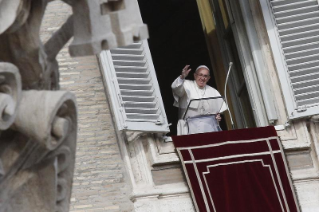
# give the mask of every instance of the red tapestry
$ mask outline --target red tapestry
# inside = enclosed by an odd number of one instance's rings
[[[274,127],[264,127],[262,128],[255,128],[227,131],[189,135],[179,136],[173,137],[173,141],[180,157],[196,210],[202,212],[206,211],[219,212],[293,212],[300,211],[298,205],[280,141]]]

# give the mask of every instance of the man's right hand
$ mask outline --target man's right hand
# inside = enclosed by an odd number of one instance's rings
[[[185,79],[188,75],[191,70],[190,68],[189,70],[190,65],[186,65],[183,69],[181,74],[180,77],[181,79]]]

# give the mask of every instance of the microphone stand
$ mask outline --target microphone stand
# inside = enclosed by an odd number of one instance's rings
[[[226,100],[227,107],[230,117],[232,128],[233,129],[235,129],[234,123],[232,117],[232,115],[228,106],[227,95],[227,85],[231,70],[233,63],[234,62],[230,62],[229,65],[228,73],[227,74],[225,84],[224,90],[225,102]]]

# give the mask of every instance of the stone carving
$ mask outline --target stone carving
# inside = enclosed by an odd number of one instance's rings
[[[38,91],[32,90],[23,92],[12,129],[8,136],[2,136],[1,145],[4,149],[1,155],[5,173],[0,182],[0,211],[52,211],[55,207],[57,211],[67,211],[69,204],[75,157],[76,130],[76,112],[75,97],[67,91]],[[21,202],[20,197],[22,192],[35,202]],[[41,201],[36,203],[36,199],[41,199],[43,194],[47,195],[51,197],[49,202]],[[41,176],[53,180],[44,183],[36,181]],[[36,198],[34,199],[25,191],[31,191]],[[8,141],[13,144],[5,146]],[[34,208],[37,204],[40,208]],[[49,204],[51,207],[46,208]]]
[[[106,14],[112,12],[125,9],[125,5],[124,0],[100,0],[101,6],[101,10],[102,14]]]
[[[0,111],[1,115],[0,120],[0,212],[7,212],[30,211],[35,212],[68,211],[69,207],[71,192],[75,158],[77,127],[77,108],[74,95],[66,91],[59,91],[59,68],[56,56],[65,44],[73,37],[73,41],[69,47],[70,55],[75,56],[80,56],[96,54],[103,50],[130,44],[134,41],[148,37],[146,27],[139,16],[137,1],[125,0],[63,0],[72,7],[73,13],[63,25],[52,36],[44,45],[41,41],[39,32],[43,16],[47,5],[50,0],[0,0]]]
[[[112,13],[110,14],[112,23],[112,28],[117,38],[117,42],[118,42],[120,46],[125,46],[137,41],[145,39],[148,37],[148,33],[146,25],[142,23],[142,20],[139,14],[139,8],[137,2],[138,1],[126,0],[122,0],[124,1],[127,8],[127,10],[123,10],[116,13]]]
[[[66,114],[68,107],[64,102],[67,100],[74,101],[74,97],[69,93],[62,91],[36,91],[32,90],[23,92],[19,108],[16,119],[13,128],[36,141],[49,151],[57,148],[65,138],[72,124],[70,117],[67,116],[71,114]]]
[[[20,76],[18,72],[18,70],[14,65],[7,63],[1,63],[0,61],[0,114],[2,114],[0,118],[0,130],[5,130],[9,128],[12,124],[15,118],[15,114],[18,102],[20,98],[21,92],[21,85],[20,80],[21,82]]]
[[[125,46],[137,41],[145,39],[148,37],[148,33],[146,25],[142,23],[137,2],[137,1],[132,0],[66,0],[64,1],[72,6],[74,19],[73,25],[74,35],[74,39],[69,48],[70,54],[72,56],[80,56],[96,54],[104,50],[115,48],[118,46]]]
[[[78,0],[71,3],[73,9],[74,21],[73,25],[74,33],[74,39],[69,48],[71,56],[80,56],[96,54],[100,52],[111,48],[116,48],[117,44],[115,36],[112,31],[111,27],[111,23],[110,16],[101,14],[100,1],[84,0]]]
[[[0,13],[2,17],[6,17],[0,19],[0,34],[4,32],[10,25],[12,25],[15,20],[17,16],[18,9],[20,2],[21,1],[13,0],[0,0]]]
[[[129,142],[132,142],[140,138],[145,135],[147,135],[147,133],[140,131],[125,131],[123,132],[125,137],[127,138],[125,139]]]

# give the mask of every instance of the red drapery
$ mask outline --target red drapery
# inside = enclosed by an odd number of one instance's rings
[[[193,199],[195,207],[197,211],[228,212],[276,212],[282,211],[287,212],[295,212],[299,210],[286,163],[280,141],[273,127],[264,127],[262,128],[255,128],[218,132],[179,136],[173,137],[173,141],[180,157]]]

